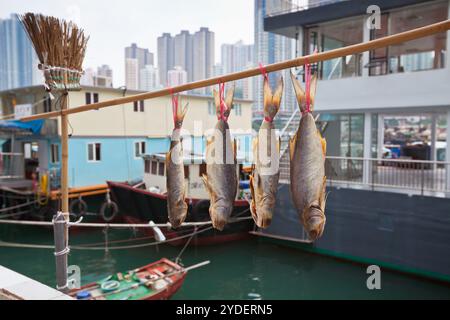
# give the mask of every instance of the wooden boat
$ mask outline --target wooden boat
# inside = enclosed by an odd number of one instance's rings
[[[78,289],[70,291],[69,295],[79,300],[164,300],[168,299],[178,291],[183,283],[189,268],[184,268],[178,264],[164,258],[158,261],[136,269],[123,273],[118,273],[110,276],[102,281],[90,283]],[[203,263],[193,267],[195,267],[206,264],[207,263]]]
[[[157,224],[164,224],[168,222],[165,168],[165,154],[158,154],[150,156],[144,156],[145,169],[143,182],[134,186],[127,183],[107,181],[112,198],[119,208],[119,216],[127,223],[147,223],[151,221]],[[189,240],[189,233],[199,232],[192,240],[193,245],[208,245],[238,240],[249,236],[249,231],[254,230],[254,225],[249,208],[249,204],[245,197],[246,182],[245,177],[245,171],[241,163],[237,169],[241,182],[240,193],[235,201],[231,219],[240,218],[246,218],[237,222],[227,224],[222,232],[211,228],[202,232],[203,229],[211,226],[207,225],[202,227],[186,226],[175,229],[161,228],[162,232],[172,245],[182,245]],[[209,199],[201,178],[206,169],[206,165],[203,156],[185,159],[185,169],[187,189],[186,202],[188,206],[188,211],[186,222],[205,222],[210,221],[209,210]],[[146,228],[141,230],[149,236],[153,236],[153,229]]]

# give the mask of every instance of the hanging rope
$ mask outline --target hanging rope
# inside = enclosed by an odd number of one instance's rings
[[[260,61],[259,66],[260,70],[263,76],[265,81],[266,81],[270,80],[268,78],[268,74],[265,66],[263,66],[263,65]]]
[[[226,122],[228,121],[228,116],[226,116],[226,112],[228,111],[228,108],[225,102],[224,97],[225,87],[225,83],[221,81],[219,83],[219,89],[220,107],[220,112],[218,116],[218,120],[222,120]]]

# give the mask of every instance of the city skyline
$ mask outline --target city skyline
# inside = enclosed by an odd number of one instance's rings
[[[74,0],[67,4],[53,0],[45,0],[37,2],[31,2],[23,0],[19,0],[12,2],[0,2],[0,19],[6,19],[13,13],[38,12],[72,20],[85,30],[90,37],[84,65],[84,68],[93,68],[105,64],[109,65],[114,71],[114,86],[120,86],[125,84],[125,68],[123,50],[132,43],[136,43],[139,47],[148,48],[156,57],[157,49],[157,37],[166,31],[176,35],[180,30],[199,30],[203,25],[216,33],[215,61],[218,61],[220,54],[220,44],[225,43],[234,43],[242,39],[246,43],[253,43],[253,0],[232,0],[224,2],[215,2],[204,0],[198,0],[194,2],[187,2],[182,0],[145,2],[132,0],[128,1],[126,6],[120,3],[105,1]],[[99,13],[104,12],[107,8],[110,19],[104,19],[101,24],[98,23]],[[184,12],[176,19],[167,19],[168,12]],[[234,10],[237,6],[241,10]]]

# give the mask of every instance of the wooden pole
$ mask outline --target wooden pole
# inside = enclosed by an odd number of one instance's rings
[[[61,167],[61,214],[58,214],[54,219],[54,233],[55,249],[56,271],[57,288],[63,292],[68,292],[68,277],[67,273],[68,263],[68,256],[69,234],[68,230],[69,214],[68,176],[68,116],[63,114],[61,116],[61,148],[62,152]],[[61,98],[61,111],[68,110],[68,91],[63,91]]]
[[[441,22],[404,32],[370,41],[315,54],[301,57],[265,66],[266,72],[273,72],[294,67],[302,66],[307,63],[314,63],[326,60],[342,57],[393,45],[443,32],[450,30],[450,20],[446,20]],[[221,82],[225,83],[259,75],[261,74],[261,70],[257,68],[247,70],[217,77],[185,84],[171,88],[129,96],[77,107],[65,110],[51,112],[25,117],[20,120],[24,121],[51,118],[63,115],[73,114],[93,110],[97,110],[102,108],[130,103],[141,100],[145,100],[205,87],[215,85]]]
[[[65,293],[68,293],[67,280],[68,252],[67,239],[65,235],[68,225],[63,214],[59,214],[54,218],[53,225],[54,233],[55,255],[56,273],[56,277],[57,289]]]

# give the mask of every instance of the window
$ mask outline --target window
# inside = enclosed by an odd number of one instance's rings
[[[143,100],[139,101],[134,101],[133,104],[133,108],[134,112],[144,112],[145,110],[145,105]]]
[[[318,26],[306,29],[305,34],[305,54],[312,54],[316,48],[320,52],[327,51],[359,43],[363,41],[363,31],[364,21],[362,17],[337,22],[325,23]],[[319,63],[319,79],[335,79],[349,77],[361,76],[362,72],[362,54],[357,54],[344,57],[327,60]]]
[[[147,159],[146,159],[144,163],[145,165],[145,173],[150,173],[151,161]]]
[[[184,168],[184,175],[185,179],[189,179],[189,166],[185,165]]]
[[[99,102],[99,94],[97,93],[86,92],[85,95],[85,100],[86,104],[96,103]]]
[[[159,162],[158,165],[159,165],[158,168],[158,175],[163,176],[164,176],[165,167],[165,163],[163,162]]]
[[[50,97],[44,97],[45,100],[44,100],[43,104],[44,108],[44,112],[50,112],[51,110],[52,103]]]
[[[59,155],[59,145],[57,144],[51,144],[51,163],[56,164],[54,163],[59,163],[60,160]]]
[[[242,114],[242,107],[240,103],[235,103],[234,105],[235,115],[237,116],[241,116]]]
[[[91,104],[91,94],[90,92],[86,92],[85,95],[85,103],[88,104],[86,105]]]
[[[141,142],[135,142],[135,158],[138,158],[145,154],[146,150],[146,143],[143,141],[139,141]]]
[[[416,71],[443,68],[445,59],[446,49],[446,41],[447,37],[445,31],[434,35],[414,40],[391,46],[388,48],[389,68],[389,73]],[[431,4],[427,4],[422,6],[407,8],[389,13],[389,34],[394,34],[421,27],[430,24],[448,19],[448,1]]]
[[[152,161],[151,164],[151,173],[152,175],[156,175],[157,174],[157,170],[158,162],[156,161]]]
[[[89,143],[88,146],[88,161],[91,162],[96,162],[101,161],[101,144],[99,143]]]
[[[208,114],[213,116],[216,115],[216,109],[214,101],[208,101]]]

